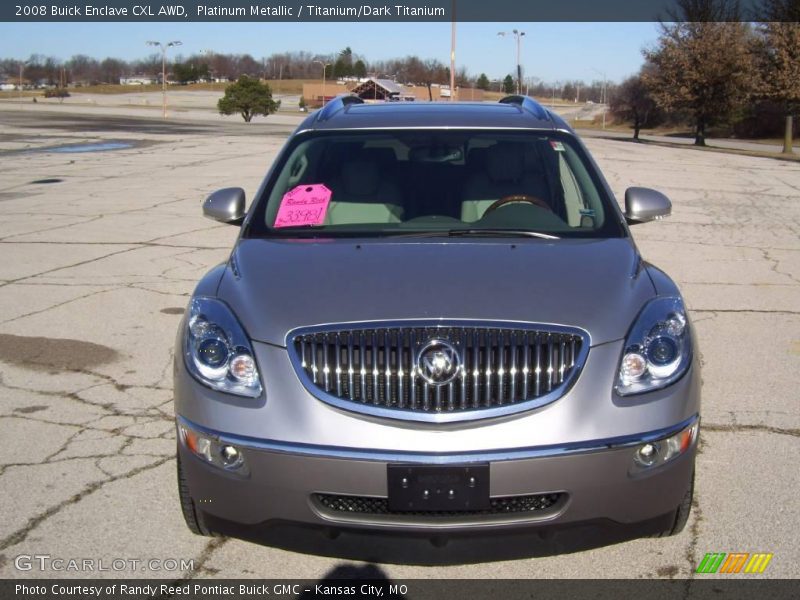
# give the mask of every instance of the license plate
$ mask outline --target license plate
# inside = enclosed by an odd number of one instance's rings
[[[489,464],[461,466],[407,465],[395,465],[389,464],[387,468],[389,510],[395,511],[467,511],[488,509],[490,505],[489,486]]]

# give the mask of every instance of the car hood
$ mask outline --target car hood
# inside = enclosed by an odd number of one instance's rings
[[[285,346],[287,333],[295,328],[323,324],[380,320],[421,319],[460,319],[522,321],[580,327],[590,333],[592,346],[623,338],[645,302],[655,295],[655,290],[641,263],[633,243],[629,239],[539,240],[457,240],[385,238],[381,240],[285,240],[243,239],[237,244],[218,289],[218,296],[231,307],[252,339]]]

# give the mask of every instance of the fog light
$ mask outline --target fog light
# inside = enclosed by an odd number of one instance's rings
[[[637,451],[635,457],[638,463],[644,466],[652,466],[658,458],[658,448],[656,445],[648,443],[640,447]]]
[[[220,452],[224,466],[227,468],[236,468],[242,461],[242,455],[236,447],[229,445],[222,446],[222,447]]]
[[[664,464],[678,457],[690,449],[697,438],[699,423],[695,422],[672,436],[655,441],[646,443],[638,447],[634,453],[634,463],[640,467],[651,468]]]
[[[179,427],[179,436],[186,448],[193,454],[204,461],[216,467],[230,471],[234,471],[240,475],[247,476],[249,473],[243,452],[233,445],[222,443],[215,437],[198,432],[181,423]]]

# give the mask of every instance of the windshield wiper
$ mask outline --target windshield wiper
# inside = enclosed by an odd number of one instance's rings
[[[379,237],[411,238],[434,237],[528,237],[551,240],[561,239],[557,236],[534,231],[524,230],[480,229],[475,228],[467,229],[412,231],[393,230],[378,232],[356,231],[329,231],[313,228],[287,228],[276,231],[271,231],[269,237],[275,238],[286,237],[326,237],[335,238],[362,237],[366,238]]]
[[[522,230],[472,229],[433,230],[406,232],[398,231],[382,232],[380,236],[391,237],[411,238],[424,237],[517,237],[532,237],[542,239],[554,240],[561,239],[557,236],[534,231]]]
[[[527,230],[508,230],[486,229],[454,229],[448,231],[447,235],[451,237],[466,237],[470,236],[491,237],[532,237],[541,239],[554,240],[560,239],[559,237],[551,234]]]

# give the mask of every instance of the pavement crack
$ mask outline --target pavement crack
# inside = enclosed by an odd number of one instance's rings
[[[12,533],[0,541],[0,551],[3,551],[26,540],[30,534],[45,522],[66,508],[78,503],[108,484],[133,477],[147,471],[157,468],[175,458],[170,455],[146,465],[135,468],[121,474],[88,484],[84,489],[65,500],[49,508],[28,520],[25,526]]]
[[[744,431],[753,431],[765,433],[770,433],[780,435],[785,435],[793,437],[800,437],[800,429],[796,428],[782,428],[760,424],[740,424],[736,423],[727,425],[715,424],[703,422],[702,427],[703,431],[718,432],[728,432],[732,433]]]
[[[13,322],[50,311],[78,301],[87,299],[97,295],[103,294],[109,292],[115,291],[122,288],[118,287],[94,291],[75,298],[69,299],[42,309],[29,312],[6,320],[0,321],[0,325]],[[60,284],[52,284],[56,286]]]
[[[60,271],[68,269],[93,263],[103,259],[133,251],[141,248],[142,246],[138,244],[130,244],[136,246],[131,248],[127,248],[123,250],[119,250],[93,258],[80,261],[72,264],[56,267],[48,270],[1,282],[0,283],[0,287],[4,287],[11,284],[27,280],[44,275],[48,275]]]
[[[228,538],[222,537],[215,537],[207,542],[194,564],[194,570],[188,573],[183,579],[188,580],[194,579],[198,575],[202,573],[208,575],[213,575],[217,573],[216,569],[210,569],[207,565],[213,554],[228,542]]]
[[[773,309],[700,309],[694,308],[689,311],[693,313],[704,314],[708,313],[713,314],[721,314],[725,313],[736,314],[777,314],[800,315],[800,311]]]

